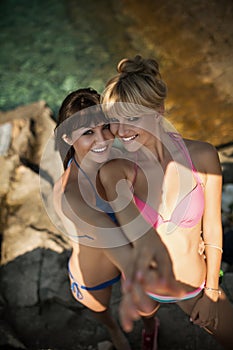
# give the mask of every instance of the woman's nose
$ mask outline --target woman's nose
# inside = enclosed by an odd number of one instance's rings
[[[119,127],[118,123],[111,123],[110,127],[111,133],[115,136],[118,132],[118,125]]]
[[[126,125],[122,122],[121,121],[118,125],[118,131],[117,131],[119,136],[124,136],[126,134],[127,130],[127,125]]]
[[[105,134],[101,131],[97,133],[96,138],[96,142],[99,143],[104,142],[106,139]]]

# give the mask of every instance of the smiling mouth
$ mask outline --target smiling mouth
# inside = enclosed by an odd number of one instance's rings
[[[91,151],[95,153],[102,153],[106,151],[107,150],[107,146],[105,146],[101,148],[92,149]]]
[[[135,135],[128,137],[121,137],[121,140],[124,142],[129,142],[135,140],[138,135],[137,133],[136,135]]]

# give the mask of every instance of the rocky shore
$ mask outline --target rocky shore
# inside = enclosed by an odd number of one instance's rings
[[[52,143],[50,152],[47,142],[52,135],[55,124],[52,118],[52,113],[43,100],[8,112],[0,112],[0,139],[5,141],[0,143],[0,196],[1,212],[0,216],[1,248],[0,289],[0,349],[23,349],[102,350],[112,349],[105,329],[90,317],[89,312],[72,298],[69,288],[67,272],[67,262],[70,252],[70,248],[68,240],[50,220],[43,196],[43,191],[51,191],[53,180],[61,174],[61,163],[54,167],[55,163],[50,161],[56,153]],[[180,349],[195,350],[221,349],[210,336],[197,327],[191,325],[188,319],[175,305],[162,307],[159,311],[159,316],[161,321],[160,342],[160,350]],[[224,175],[224,209],[223,213],[225,232],[228,236],[228,250],[223,267],[225,271],[222,284],[233,303],[232,237],[233,233],[232,207],[233,199],[232,193],[233,175],[233,143],[227,145],[219,146],[219,153]],[[133,350],[140,350],[141,321],[135,323],[134,331],[128,335]],[[117,318],[117,309],[120,298],[120,288],[118,284],[114,289],[112,300],[113,311]],[[43,153],[46,146],[48,150],[45,159]],[[41,181],[45,182],[41,192]]]

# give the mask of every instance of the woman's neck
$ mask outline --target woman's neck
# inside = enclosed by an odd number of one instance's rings
[[[160,163],[162,163],[164,162],[165,152],[164,146],[162,141],[159,139],[155,137],[152,137],[149,143],[144,145],[140,148],[138,154],[140,155],[138,156],[151,161],[153,161],[154,160]]]
[[[88,158],[84,158],[80,159],[75,153],[74,158],[76,162],[76,165],[84,171],[85,171],[86,174],[90,175],[94,173],[99,169],[100,165],[99,163],[86,159]]]

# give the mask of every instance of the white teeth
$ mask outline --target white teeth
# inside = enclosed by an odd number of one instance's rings
[[[125,143],[126,142],[130,141],[136,138],[138,136],[136,135],[132,135],[134,136],[126,137],[122,137],[122,139]]]
[[[107,148],[107,146],[104,147],[96,149],[92,149],[93,152],[98,153],[104,152]]]

